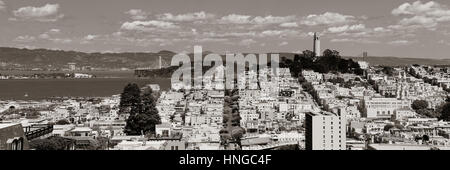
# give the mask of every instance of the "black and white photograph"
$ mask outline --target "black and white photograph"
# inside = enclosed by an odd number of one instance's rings
[[[280,151],[311,152],[307,150],[362,150],[403,150],[450,150],[450,1],[446,0],[36,0],[0,0],[0,154],[7,155],[6,150],[29,150],[33,152],[63,150],[69,152],[106,150],[119,153],[125,150],[148,150],[159,152],[184,153],[171,161],[179,165],[200,164],[208,167],[214,164],[251,164],[262,166],[281,159],[272,154]],[[197,157],[188,153],[202,151],[233,151],[231,157]],[[260,153],[255,155],[238,155],[253,151]]]

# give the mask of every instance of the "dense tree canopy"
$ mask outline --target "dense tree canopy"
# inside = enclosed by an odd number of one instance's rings
[[[160,124],[161,122],[160,117],[156,108],[156,100],[154,96],[153,92],[150,88],[141,95],[139,87],[136,85],[130,85],[132,86],[127,85],[124,90],[123,94],[130,95],[123,98],[121,98],[121,106],[127,106],[130,114],[127,120],[124,132],[128,135],[139,135],[143,133],[145,134],[154,133],[155,131],[155,125]],[[135,91],[137,87],[138,91]],[[131,93],[128,92],[131,91]]]
[[[426,109],[428,106],[428,102],[424,100],[417,100],[413,101],[413,102],[411,106],[414,110]]]
[[[141,105],[141,101],[140,90],[137,84],[133,83],[129,83],[124,89],[122,93],[121,94],[121,98],[119,106],[119,114],[133,114],[138,113]]]
[[[40,150],[66,150],[68,146],[74,142],[73,140],[61,137],[59,137],[55,136],[57,137],[52,137],[44,139],[36,139],[30,142],[30,147],[31,149]]]
[[[442,106],[441,117],[440,115],[441,119],[442,119],[446,121],[450,121],[450,103],[448,102],[446,103]]]
[[[224,103],[223,124],[223,128],[220,132],[221,138],[221,144],[226,147],[228,146],[229,142],[233,142],[236,143],[240,148],[241,146],[241,139],[245,133],[245,131],[241,126],[240,128],[240,123],[241,117],[240,117],[238,104],[239,98],[239,94],[237,90],[226,90],[225,94]]]
[[[341,58],[339,52],[335,50],[330,50],[328,49],[323,52],[323,56],[316,58],[313,52],[308,50],[305,51],[301,54],[296,54],[293,60],[288,59],[284,58],[281,60],[280,67],[289,67],[294,77],[298,77],[302,70],[313,70],[317,72],[324,73],[332,72],[351,73],[362,75],[364,71],[360,68],[359,64],[351,59],[345,59]]]
[[[59,125],[63,125],[70,124],[70,122],[69,121],[65,119],[60,119],[62,120],[59,120],[54,124]]]

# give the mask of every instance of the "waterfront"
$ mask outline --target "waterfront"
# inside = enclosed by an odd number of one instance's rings
[[[124,77],[122,78],[104,78],[82,79],[49,79],[27,80],[0,80],[0,100],[34,100],[45,99],[51,97],[62,97],[66,96],[73,97],[105,97],[121,93],[126,84],[133,82],[141,86],[148,84],[159,84],[162,90],[170,87],[170,79],[156,78],[147,79],[128,77]],[[26,93],[28,97],[25,96]]]
[[[30,71],[12,70],[0,70],[0,75],[15,75],[13,76],[22,75],[28,76],[36,74],[52,74],[61,73],[65,74],[70,73],[79,73],[95,75],[98,78],[133,78],[134,76],[134,71]]]

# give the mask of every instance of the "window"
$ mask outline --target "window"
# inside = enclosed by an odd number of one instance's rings
[[[23,150],[23,138],[19,138],[21,139],[16,140],[16,150]]]
[[[12,141],[11,146],[11,150],[17,150],[17,140],[16,139]]]

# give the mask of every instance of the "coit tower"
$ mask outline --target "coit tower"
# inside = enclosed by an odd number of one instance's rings
[[[315,31],[314,35],[313,48],[313,52],[314,52],[316,57],[319,57],[321,52],[320,49],[320,41],[319,37]]]

